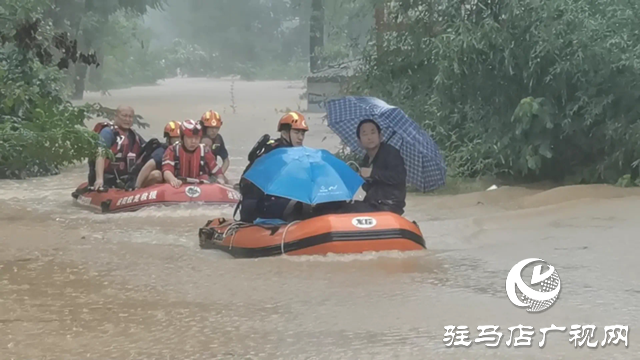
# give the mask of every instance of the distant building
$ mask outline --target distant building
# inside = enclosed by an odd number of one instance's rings
[[[356,68],[359,63],[356,59],[348,62],[325,68],[306,77],[306,83],[307,91],[306,95],[307,101],[307,112],[314,113],[324,113],[326,101],[335,98],[340,97],[343,89],[347,82],[354,74]]]

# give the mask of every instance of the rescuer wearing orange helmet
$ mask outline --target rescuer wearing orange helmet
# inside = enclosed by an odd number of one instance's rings
[[[210,148],[215,157],[219,157],[223,160],[222,169],[225,174],[230,165],[229,155],[222,137],[219,132],[223,122],[218,112],[211,110],[209,110],[202,115],[201,120],[201,124],[204,130],[204,134],[202,140],[203,144]]]
[[[137,175],[135,183],[135,188],[147,187],[153,185],[163,182],[162,167],[162,159],[166,149],[173,144],[180,141],[180,127],[181,123],[178,121],[170,121],[165,125],[163,135],[165,142],[157,145],[148,158],[143,154],[142,159],[145,163]]]
[[[281,135],[281,139],[294,147],[303,145],[305,134],[309,129],[304,116],[300,112],[294,111],[286,114],[279,119],[277,130]]]
[[[265,135],[258,141],[249,154],[248,159],[249,163],[242,174],[244,175],[259,157],[275,149],[282,147],[292,147],[303,146],[305,135],[309,128],[306,122],[305,116],[295,110],[287,113],[279,119],[276,131],[280,132],[280,138],[274,140],[270,139],[269,135]],[[242,222],[252,222],[259,218],[280,218],[287,217],[285,213],[286,206],[293,200],[278,197],[268,196],[252,183],[242,178],[239,182],[242,199],[236,210],[240,209],[240,217]]]

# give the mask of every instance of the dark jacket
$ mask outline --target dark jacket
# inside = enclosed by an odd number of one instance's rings
[[[244,177],[244,175],[258,158],[270,152],[271,151],[281,147],[290,147],[291,145],[287,142],[281,138],[273,140],[269,140],[265,145],[261,146],[257,154],[249,154],[249,163],[244,170],[242,174]],[[242,177],[240,180],[240,191],[244,199],[245,198],[258,198],[265,194],[252,183]]]
[[[291,147],[291,144],[285,140],[281,138],[275,139],[270,139],[263,144],[260,144],[260,141],[255,145],[248,157],[249,162],[244,170],[242,174],[243,175],[247,172],[256,160],[263,155],[267,154],[271,151],[281,147]]]
[[[398,149],[391,145],[385,143],[381,143],[380,147],[373,160],[370,160],[367,154],[360,165],[362,167],[372,167],[372,171],[370,177],[365,179],[365,183],[362,189],[367,193],[363,201],[380,205],[392,207],[400,210],[404,210],[406,195],[406,182],[407,172],[405,167],[404,160]]]
[[[240,220],[243,222],[253,222],[257,217],[270,218],[280,218],[280,214],[275,214],[268,216],[267,212],[274,212],[268,209],[274,208],[269,203],[276,199],[283,203],[289,203],[288,199],[266,196],[264,192],[248,180],[241,178],[240,183],[240,191],[242,198],[237,207],[235,212],[240,211]],[[291,144],[281,138],[270,140],[264,144],[260,144],[260,140],[249,155],[249,162],[242,174],[243,175],[247,172],[256,160],[263,155],[271,151],[281,147],[291,147]],[[284,211],[286,204],[280,208]]]

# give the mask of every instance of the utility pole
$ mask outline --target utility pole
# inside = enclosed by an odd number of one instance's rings
[[[375,12],[376,46],[376,55],[378,56],[382,53],[383,45],[383,38],[385,30],[385,14],[384,3],[380,1],[376,4],[375,8]]]
[[[319,70],[319,60],[317,52],[323,48],[324,44],[324,0],[311,0],[310,34],[310,71],[313,73]]]

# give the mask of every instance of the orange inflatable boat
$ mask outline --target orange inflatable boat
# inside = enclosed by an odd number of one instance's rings
[[[71,194],[77,203],[96,211],[103,213],[112,213],[138,210],[144,207],[163,205],[171,205],[185,203],[197,203],[209,205],[236,205],[241,197],[240,193],[230,187],[214,183],[205,183],[201,184],[187,183],[176,189],[169,184],[164,183],[130,191],[112,188],[107,190],[100,191],[87,187],[88,183],[83,183]]]
[[[329,253],[340,254],[395,250],[400,251],[411,251],[425,249],[425,241],[417,224],[391,212],[377,212],[373,213],[347,214],[332,214],[315,217],[307,220],[280,225],[264,225],[236,223],[223,218],[210,220],[199,232],[200,247],[204,249],[215,249],[224,251],[237,258],[252,258],[273,256],[285,254],[290,255],[325,255]]]

